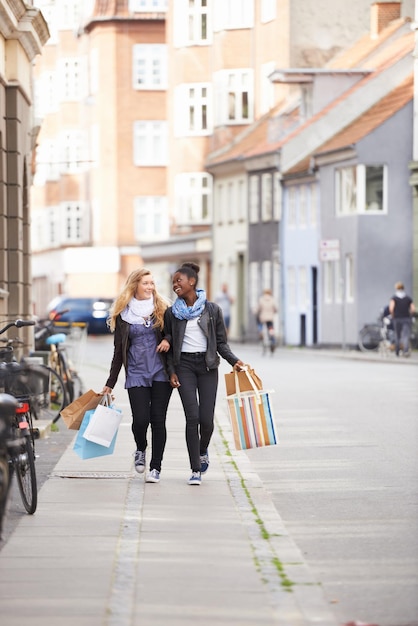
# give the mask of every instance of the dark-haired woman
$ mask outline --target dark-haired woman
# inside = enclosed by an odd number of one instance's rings
[[[164,326],[166,339],[170,341],[171,349],[168,353],[168,370],[172,387],[178,388],[186,419],[186,441],[192,473],[188,481],[189,485],[201,485],[201,475],[208,471],[209,463],[208,449],[214,426],[214,415],[218,381],[219,354],[238,371],[245,364],[233,354],[227,342],[226,330],[221,309],[216,303],[207,300],[205,290],[197,288],[199,268],[195,263],[186,262],[174,274],[172,279],[173,289],[177,296],[175,303],[164,312]]]

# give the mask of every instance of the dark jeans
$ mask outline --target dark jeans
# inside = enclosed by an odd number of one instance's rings
[[[400,344],[402,343],[404,352],[409,352],[409,345],[412,326],[412,322],[411,318],[394,318],[393,322],[395,334],[395,346],[396,354],[399,354],[400,348]]]
[[[150,470],[155,469],[161,472],[161,465],[167,437],[166,428],[166,415],[168,406],[172,391],[171,386],[169,382],[154,382],[151,387],[137,387],[129,388],[128,392],[132,413],[132,430],[136,444],[137,450],[145,451],[147,447],[147,433],[148,427],[151,423],[152,441],[152,453],[150,465]]]
[[[214,427],[214,414],[218,383],[218,369],[207,370],[204,353],[194,354],[182,353],[180,363],[175,369],[180,383],[179,392],[186,419],[186,442],[192,471],[200,471],[200,455],[205,453],[209,445]]]

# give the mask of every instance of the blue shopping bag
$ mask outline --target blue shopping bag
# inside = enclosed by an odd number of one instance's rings
[[[114,451],[117,435],[116,431],[110,446],[108,447],[95,443],[84,438],[84,433],[95,410],[93,409],[85,412],[83,419],[74,444],[73,449],[81,459],[88,459],[107,455],[111,455]]]

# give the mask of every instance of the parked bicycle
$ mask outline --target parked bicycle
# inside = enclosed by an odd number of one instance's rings
[[[375,323],[365,324],[359,333],[359,342],[358,344],[361,351],[366,352],[377,351],[386,356],[391,351],[392,340],[388,328],[391,320],[381,314]],[[411,349],[418,349],[418,316],[414,315],[412,321],[412,330],[410,340]]]
[[[25,382],[21,379],[18,384],[20,389],[16,390],[13,387],[13,379],[9,380],[9,387],[14,396],[20,392],[24,384],[24,392],[31,397],[31,409],[34,420],[43,420],[55,422],[59,419],[61,411],[66,404],[66,397],[64,383],[58,374],[51,368],[43,364],[38,364],[35,366],[33,358],[23,357],[19,362],[26,372]],[[15,350],[25,344],[19,337],[13,337],[2,341],[6,343],[5,347],[0,349],[0,361],[7,362],[17,363],[15,356]]]
[[[67,311],[59,311],[50,319],[39,320],[35,330],[35,353],[47,352],[48,365],[61,379],[64,385],[65,391],[65,405],[69,404],[83,393],[83,385],[81,379],[67,355],[65,344],[68,336],[63,332],[58,332],[54,324],[55,320]]]

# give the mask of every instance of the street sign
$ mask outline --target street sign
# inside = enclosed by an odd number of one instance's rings
[[[319,257],[320,261],[338,261],[340,258],[340,241],[337,239],[329,239],[327,240],[321,240],[319,247]]]

